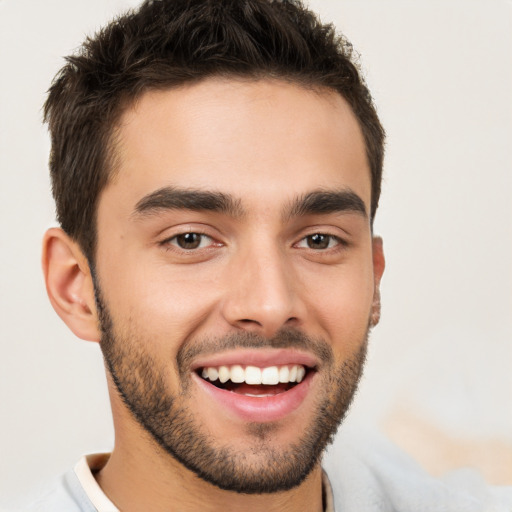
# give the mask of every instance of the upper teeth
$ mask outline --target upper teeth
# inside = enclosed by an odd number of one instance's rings
[[[202,377],[211,381],[219,380],[224,383],[230,380],[234,383],[244,383],[252,385],[266,384],[267,385],[275,385],[279,383],[284,383],[295,382],[300,383],[304,378],[306,371],[302,365],[279,366],[273,366],[262,368],[251,366],[243,367],[239,365],[231,366],[209,367],[204,367],[202,371]]]

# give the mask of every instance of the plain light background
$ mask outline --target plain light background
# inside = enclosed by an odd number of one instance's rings
[[[383,319],[371,337],[370,356],[363,382],[348,422],[382,429],[412,452],[404,437],[418,425],[449,440],[467,441],[469,447],[493,444],[512,457],[512,3],[506,0],[448,1],[311,0],[310,6],[347,35],[361,55],[362,65],[388,136],[383,193],[375,227],[386,243],[387,267],[382,286]],[[112,16],[137,2],[124,0],[0,0],[0,330],[2,347],[0,361],[0,503],[12,503],[32,489],[71,467],[82,454],[110,450],[114,439],[102,362],[97,345],[76,340],[54,313],[46,297],[40,269],[40,247],[43,231],[55,222],[47,169],[49,139],[40,119],[46,90],[67,55]]]

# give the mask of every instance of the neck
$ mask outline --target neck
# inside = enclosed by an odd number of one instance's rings
[[[217,512],[229,510],[242,510],[246,512],[264,511],[269,512],[319,512],[323,511],[322,494],[322,472],[319,464],[302,484],[290,490],[269,494],[242,494],[230,491],[222,490],[202,480],[171,457],[154,446],[148,450],[138,448],[127,450],[117,442],[107,465],[96,475],[97,482],[112,502],[123,512],[133,512],[141,510],[148,512],[161,512],[171,510],[186,512],[198,511],[205,512]]]

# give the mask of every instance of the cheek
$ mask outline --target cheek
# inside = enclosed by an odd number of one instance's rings
[[[366,338],[373,299],[373,274],[366,265],[358,268],[353,267],[331,272],[321,277],[317,277],[314,288],[311,287],[308,296],[308,308],[316,318],[324,335],[331,340],[335,349],[349,353],[358,350],[361,344]]]
[[[219,286],[217,281],[210,276],[211,272],[199,272],[191,267],[181,269],[177,272],[165,265],[153,266],[140,264],[121,276],[111,273],[105,288],[108,292],[107,300],[110,306],[112,315],[117,325],[130,323],[133,328],[151,338],[154,345],[160,344],[178,346],[201,325],[218,300]]]

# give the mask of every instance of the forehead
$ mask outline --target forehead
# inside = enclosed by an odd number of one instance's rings
[[[369,212],[371,183],[363,137],[356,118],[347,102],[336,92],[324,89],[308,89],[295,84],[270,79],[254,81],[209,79],[199,83],[169,90],[147,92],[122,115],[118,129],[117,158],[117,173],[102,195],[113,201],[123,200],[128,208],[152,191],[168,186],[223,191],[250,204],[258,198],[277,205],[293,197],[315,189],[348,188],[361,196]]]

